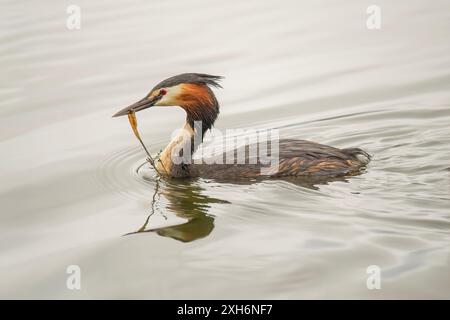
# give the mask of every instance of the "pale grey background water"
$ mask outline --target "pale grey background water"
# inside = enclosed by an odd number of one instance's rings
[[[450,298],[449,236],[450,228],[450,9],[449,1],[151,1],[3,1],[0,5],[0,180],[0,298]],[[140,166],[145,159],[125,119],[110,118],[118,109],[142,97],[158,80],[183,72],[205,72],[225,76],[224,89],[216,92],[223,108],[216,128],[279,128],[282,137],[302,138],[343,147],[361,146],[375,156],[366,173],[345,182],[336,182],[313,189],[282,180],[249,185],[224,184],[200,180],[173,186],[160,186],[148,228],[163,228],[158,232],[121,236],[139,229],[150,213],[155,184]],[[175,109],[149,110],[138,115],[143,138],[155,153],[167,143],[171,132],[185,121],[182,110]],[[81,30],[69,31],[66,27],[66,6],[77,3],[83,12]],[[382,29],[377,31],[366,29],[366,9],[372,3],[382,7]],[[67,265],[80,265],[82,272],[82,291],[66,289]],[[366,267],[377,264],[382,270],[382,290],[366,289]]]

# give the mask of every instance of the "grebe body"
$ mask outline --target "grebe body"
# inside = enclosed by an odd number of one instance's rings
[[[243,164],[228,163],[222,164],[207,162],[198,164],[194,162],[174,161],[173,155],[181,152],[177,150],[189,150],[190,156],[194,153],[200,144],[194,142],[196,135],[200,135],[200,141],[204,135],[213,125],[219,114],[219,103],[210,87],[221,87],[218,82],[222,77],[196,73],[185,73],[166,79],[155,86],[148,95],[139,101],[123,109],[114,115],[114,117],[126,115],[132,111],[137,112],[155,106],[178,106],[184,109],[186,113],[186,121],[181,134],[173,139],[161,153],[157,166],[158,171],[174,178],[200,177],[210,179],[226,180],[241,179],[254,179],[264,177],[297,177],[321,179],[332,178],[354,175],[360,173],[370,161],[370,155],[361,149],[355,148],[341,149],[305,140],[287,139],[279,139],[277,148],[278,160],[276,168],[269,168],[262,173],[263,164],[259,161],[251,161],[249,152],[245,152],[246,158]],[[201,132],[195,131],[199,122]],[[250,150],[251,146],[247,145],[243,148]]]

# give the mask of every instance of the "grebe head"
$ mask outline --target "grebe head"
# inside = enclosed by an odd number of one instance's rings
[[[218,82],[223,77],[205,74],[193,73],[186,73],[171,77],[162,81],[153,88],[148,95],[139,101],[117,112],[113,117],[117,117],[125,115],[132,111],[137,112],[155,106],[180,106],[187,112],[187,122],[191,124],[195,121],[202,121],[205,130],[209,129],[213,124],[216,119],[219,112],[219,105],[215,96],[209,86],[222,88]]]

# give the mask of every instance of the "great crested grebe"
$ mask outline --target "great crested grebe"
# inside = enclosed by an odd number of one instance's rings
[[[192,177],[201,177],[215,179],[254,179],[262,176],[261,169],[264,165],[257,161],[246,161],[245,164],[211,164],[173,161],[173,155],[176,150],[186,150],[183,145],[190,144],[188,149],[192,156],[198,147],[194,140],[195,134],[201,134],[201,141],[206,132],[212,127],[219,113],[219,103],[210,87],[221,87],[218,82],[222,77],[205,74],[193,73],[184,73],[164,80],[155,86],[148,95],[139,101],[117,112],[113,117],[123,116],[129,113],[143,110],[153,106],[179,106],[184,109],[187,115],[183,133],[172,140],[162,152],[156,167],[158,171],[175,178]],[[263,176],[276,177],[302,177],[324,179],[359,174],[370,160],[369,154],[358,148],[340,149],[304,140],[288,139],[279,139],[278,144],[278,160],[276,170],[267,170]],[[199,122],[201,126],[201,133],[195,131]],[[248,150],[249,146],[243,147]],[[246,151],[247,160],[249,156]]]

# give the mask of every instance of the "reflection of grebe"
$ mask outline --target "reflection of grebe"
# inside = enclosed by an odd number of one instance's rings
[[[230,202],[223,200],[208,196],[202,192],[202,188],[190,179],[186,179],[173,184],[171,181],[164,181],[161,191],[160,188],[160,182],[157,178],[151,205],[151,212],[146,218],[143,225],[136,231],[128,233],[127,235],[154,232],[161,236],[168,237],[184,242],[188,242],[203,238],[209,235],[214,228],[214,217],[208,214],[208,212],[212,204],[226,204]],[[162,195],[168,202],[166,208],[177,216],[186,220],[183,224],[155,228],[149,222],[151,217],[156,213],[163,214],[155,206],[160,195]],[[163,217],[167,219],[164,214]]]
[[[126,115],[131,111],[139,111],[154,106],[179,106],[184,109],[187,115],[184,131],[188,133],[188,137],[181,135],[174,139],[162,152],[157,167],[160,172],[164,172],[173,177],[199,177],[223,179],[256,178],[261,176],[261,169],[264,165],[259,161],[250,165],[248,160],[243,165],[229,164],[207,164],[173,163],[171,155],[174,150],[183,150],[182,146],[187,143],[191,144],[190,150],[192,154],[198,146],[194,143],[195,129],[194,122],[200,122],[202,130],[201,137],[212,127],[219,113],[219,103],[209,86],[220,87],[218,83],[221,77],[204,74],[186,73],[169,78],[156,85],[146,97],[116,113],[114,117]],[[291,139],[281,139],[279,143],[279,161],[277,169],[271,176],[278,177],[298,176],[296,177],[328,178],[356,174],[369,162],[370,156],[364,151],[358,148],[340,149],[308,141]]]

